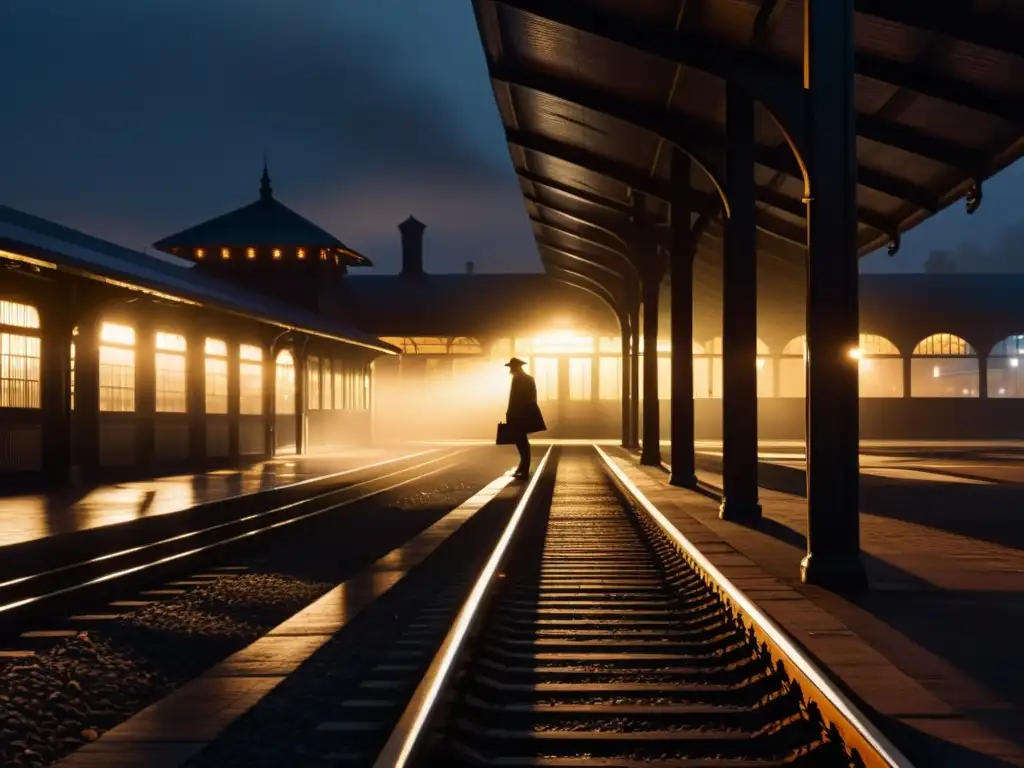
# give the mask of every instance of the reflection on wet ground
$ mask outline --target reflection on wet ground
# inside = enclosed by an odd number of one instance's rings
[[[0,497],[0,546],[7,546],[49,536],[131,521],[180,511],[196,505],[282,486],[328,474],[367,465],[388,458],[413,452],[406,448],[361,448],[342,452],[301,457],[289,456],[255,464],[243,469],[231,469],[90,487],[79,487],[51,493]]]

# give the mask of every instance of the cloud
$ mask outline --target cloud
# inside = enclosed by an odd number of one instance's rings
[[[180,0],[171,3],[128,0],[4,0],[0,5],[0,70],[18,75],[0,78],[0,102],[14,119],[0,120],[0,201],[136,247],[255,199],[263,151],[268,151],[275,189],[281,198],[331,228],[334,220],[354,229],[335,233],[357,247],[395,232],[390,213],[417,214],[454,250],[508,239],[529,243],[526,217],[514,186],[470,9],[462,0]]]

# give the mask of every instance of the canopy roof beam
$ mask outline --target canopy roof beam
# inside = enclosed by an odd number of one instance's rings
[[[751,83],[770,82],[785,87],[802,83],[802,63],[786,61],[687,29],[671,30],[656,24],[605,11],[577,0],[560,0],[556,4],[545,0],[499,0],[503,5],[645,53],[725,79],[736,76]],[[1024,124],[1024,103],[981,88],[976,84],[937,74],[925,68],[858,51],[856,58],[856,74],[950,103],[956,104],[1018,124]],[[869,1],[872,12],[857,10],[886,19],[885,7],[891,20],[928,31],[938,31],[958,39],[966,39],[947,14],[945,21],[932,19],[943,15],[923,12],[917,3],[906,3],[901,10],[894,7],[902,4],[878,0],[858,0],[863,8]],[[966,26],[967,40],[972,37],[980,43],[982,32],[991,33],[990,24]],[[1019,53],[1019,41],[1009,46],[1009,53]]]
[[[623,281],[626,292],[630,295],[634,295],[637,289],[638,280],[632,266],[625,272],[598,256],[580,251],[570,247],[551,242],[542,238],[537,238],[537,244],[539,248],[556,253],[565,258],[581,263],[591,265]],[[619,259],[615,260],[620,263]]]
[[[626,216],[631,214],[630,206],[624,203],[620,203],[598,194],[578,189],[570,185],[549,178],[531,171],[515,168],[516,174],[522,180],[539,187],[558,193],[576,201],[593,205]]]
[[[982,22],[969,3],[936,2],[929,4],[927,13],[921,13],[921,8],[913,3],[900,3],[889,0],[855,0],[854,5],[856,12],[965,42],[976,46],[1017,56],[1022,55],[1021,42],[1024,38],[1024,26],[1005,18],[999,25]]]
[[[592,172],[667,202],[671,201],[672,193],[667,180],[649,176],[638,168],[615,161],[581,148],[534,133],[513,129],[505,129],[507,143],[526,150],[554,158]],[[758,220],[758,227],[802,247],[807,242],[802,228],[781,221],[761,210]],[[803,215],[804,207],[800,201],[792,200],[777,192],[766,187],[757,187],[758,201],[779,208],[795,215]],[[691,191],[690,203],[694,212],[711,217],[716,217],[720,210],[713,195]],[[860,209],[860,220],[866,225],[891,237],[898,233],[896,224],[884,220],[872,212]]]
[[[617,315],[623,313],[628,315],[629,309],[623,297],[616,295],[615,291],[600,280],[576,269],[562,265],[545,259],[546,268],[560,272],[573,277],[585,284],[591,286],[595,292],[602,296],[607,303]]]
[[[520,64],[512,65],[506,62],[491,67],[491,75],[494,80],[549,95],[629,124],[646,131],[697,157],[709,150],[720,152],[726,151],[727,139],[713,125],[680,113],[620,97],[598,88],[547,74],[538,69]],[[932,213],[939,209],[939,202],[934,193],[881,171],[861,166],[858,170],[858,182],[864,186]],[[783,142],[774,147],[756,146],[754,154],[755,163],[802,181],[803,173],[789,146]],[[911,129],[895,129],[894,134],[906,140],[900,148],[912,151],[919,146],[907,133],[916,133]],[[874,130],[869,138],[884,143],[884,131]],[[880,120],[869,117],[872,128],[879,129]],[[708,169],[712,175],[718,169]],[[973,171],[973,166],[965,170]]]

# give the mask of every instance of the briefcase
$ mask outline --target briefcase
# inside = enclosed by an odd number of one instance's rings
[[[515,443],[515,437],[512,431],[506,423],[500,422],[497,426],[496,445],[506,445]]]

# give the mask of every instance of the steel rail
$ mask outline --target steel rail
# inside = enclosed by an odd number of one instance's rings
[[[383,479],[439,461],[446,457],[439,457],[389,474],[377,476],[340,488],[336,488],[283,505],[211,525],[144,544],[61,565],[32,574],[12,578],[0,582],[0,590],[116,558],[136,553],[245,522],[344,492],[378,480]],[[233,495],[197,506],[211,506],[223,502],[256,496],[274,491],[281,491],[321,480],[332,479],[423,455],[432,451],[424,451],[328,475],[320,476],[290,484],[246,494]],[[462,451],[457,451],[446,456],[457,456]],[[4,607],[0,605],[0,613]]]
[[[414,691],[410,701],[373,764],[373,768],[405,768],[419,753],[440,705],[444,704],[445,694],[451,685],[457,661],[466,648],[467,640],[478,625],[482,615],[482,608],[496,584],[496,574],[506,558],[510,544],[540,479],[544,473],[553,448],[549,447],[540,462],[531,480],[498,541],[423,678]]]
[[[680,548],[691,560],[718,588],[723,595],[768,639],[786,663],[790,663],[845,720],[868,746],[873,749],[886,768],[914,768],[914,764],[886,737],[877,728],[844,693],[831,683],[824,673],[796,644],[782,628],[769,617],[719,570],[709,560],[700,550],[669,521],[601,447],[594,443],[595,450],[624,489],[657,524],[664,534]]]
[[[394,489],[436,474],[455,466],[459,462],[451,462],[435,469],[421,473],[381,488],[377,488],[349,499],[224,537],[200,546],[151,559],[145,562],[116,570],[35,595],[0,604],[0,616],[9,615],[19,609],[89,588],[224,546],[361,502]],[[428,466],[465,453],[467,449],[457,451],[382,475],[372,477],[354,484],[324,492],[280,506],[156,541],[5,582],[0,587],[6,587],[96,564],[119,557],[123,557],[242,524],[305,506],[317,501]]]

